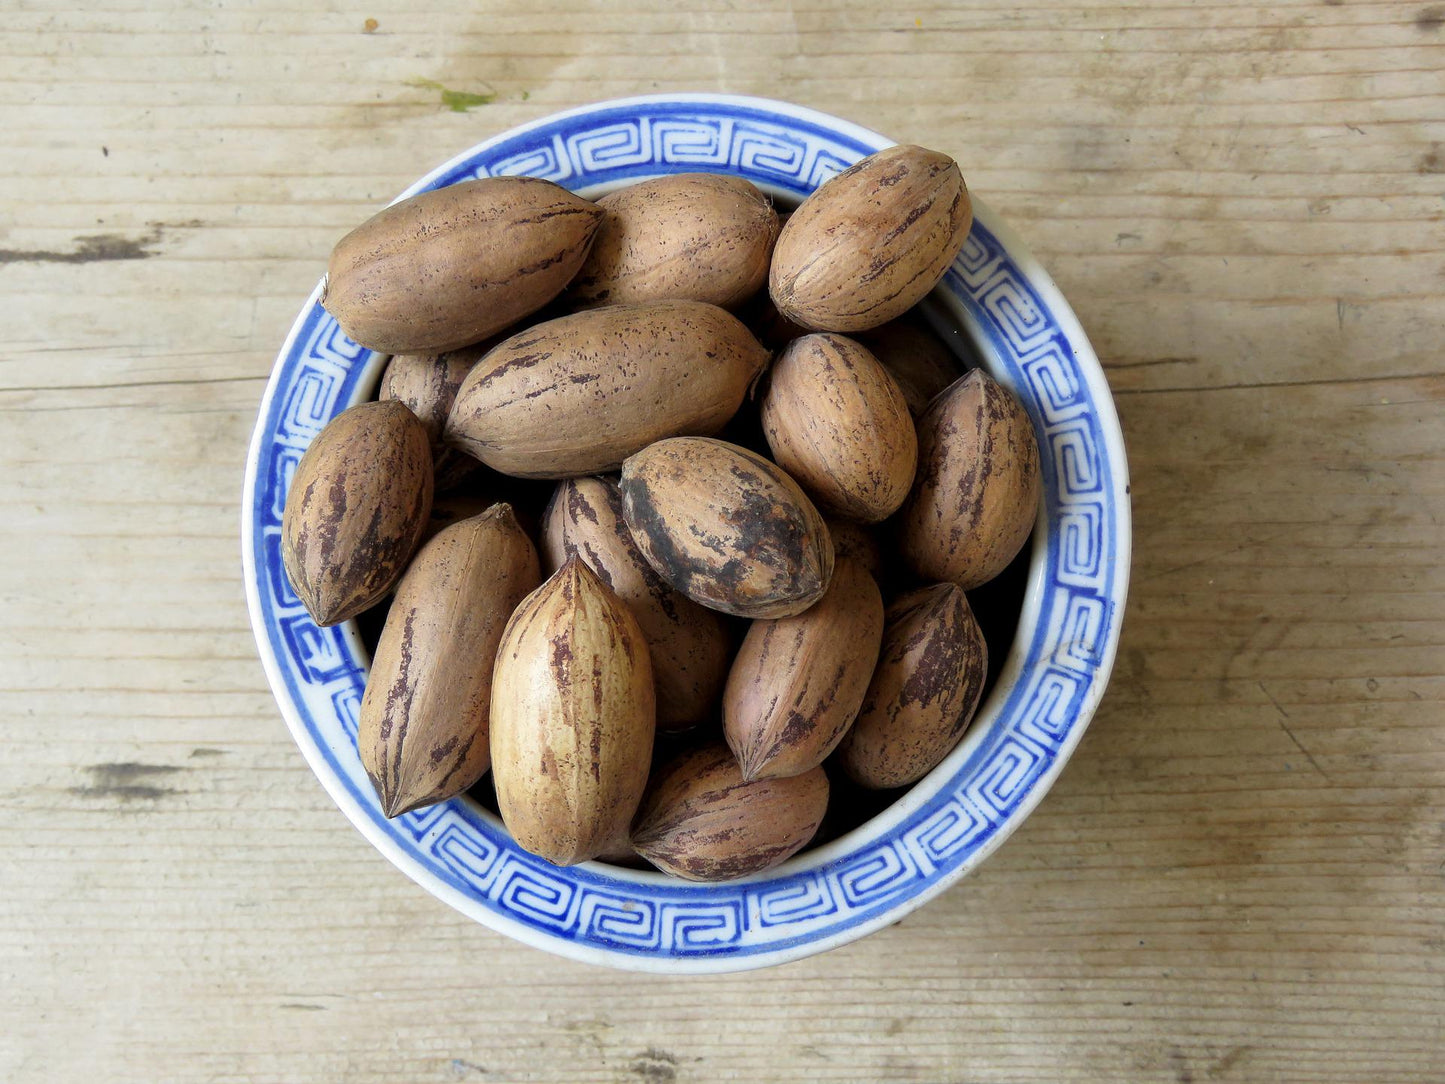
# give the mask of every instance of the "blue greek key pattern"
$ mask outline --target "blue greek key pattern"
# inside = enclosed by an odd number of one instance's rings
[[[652,958],[694,962],[699,970],[755,965],[871,926],[919,895],[960,875],[1025,812],[1024,804],[1078,735],[1118,630],[1123,463],[1111,462],[1104,405],[1094,400],[1086,364],[1046,297],[981,221],[939,291],[969,331],[992,373],[1019,393],[1038,430],[1045,479],[1046,579],[1014,650],[1027,660],[1015,687],[996,692],[966,743],[925,783],[928,799],[857,845],[824,847],[756,880],[722,885],[692,885],[595,865],[560,870],[518,848],[493,817],[462,799],[387,821],[380,813],[355,751],[356,720],[368,660],[352,628],[318,629],[291,590],[281,567],[279,537],[285,495],[301,453],[328,419],[363,396],[374,357],[346,338],[314,299],[297,320],[258,422],[246,534],[258,639],[297,738],[348,815],[388,843],[388,854],[420,881],[459,893],[464,910],[564,953],[573,945],[627,966]],[[733,171],[771,190],[802,195],[886,141],[815,113],[761,100],[667,99],[619,103],[533,125],[491,141],[413,186],[413,192],[476,176],[527,174],[579,188],[671,171]]]
[[[756,183],[805,194],[858,159],[872,148],[856,140],[838,137],[820,128],[800,131],[797,126],[738,113],[730,117],[696,104],[675,113],[639,116],[632,110],[614,120],[601,120],[583,129],[542,133],[517,138],[505,154],[495,157],[488,153],[442,174],[441,184],[473,177],[520,175],[541,177],[572,188],[651,173],[694,171],[729,171],[743,174]]]

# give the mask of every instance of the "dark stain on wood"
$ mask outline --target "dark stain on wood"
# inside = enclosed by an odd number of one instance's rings
[[[51,263],[78,264],[146,259],[157,254],[153,249],[163,237],[163,227],[156,225],[139,237],[129,237],[116,233],[80,235],[74,238],[75,248],[69,252],[46,250],[0,249],[0,265],[11,263]]]
[[[648,1084],[671,1084],[677,1079],[677,1058],[665,1050],[653,1047],[649,1047],[638,1056],[629,1066],[629,1070],[632,1074]]]
[[[145,764],[138,761],[104,763],[88,766],[84,769],[92,779],[88,785],[70,788],[70,793],[84,798],[113,799],[122,802],[158,800],[185,792],[157,785],[160,780],[184,770],[178,766]]]

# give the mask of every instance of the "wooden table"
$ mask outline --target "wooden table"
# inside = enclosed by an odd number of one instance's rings
[[[1445,5],[1380,1],[953,4],[507,1],[317,6],[313,13],[193,0],[77,6],[15,0],[0,15],[0,738],[0,1078],[9,1081],[1039,1081],[1420,1081],[1445,1079],[1445,575],[1439,559],[1445,503]],[[980,872],[897,926],[821,958],[736,978],[670,979],[607,972],[528,950],[453,913],[387,865],[336,810],[301,760],[266,688],[241,599],[238,527],[243,454],[272,356],[337,237],[430,166],[503,127],[594,98],[682,88],[786,97],[956,155],[975,190],[1018,228],[1058,279],[1107,364],[1131,449],[1136,521],[1134,584],[1114,684],[1077,755],[1038,812]]]

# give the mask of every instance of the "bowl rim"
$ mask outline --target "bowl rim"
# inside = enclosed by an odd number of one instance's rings
[[[1110,508],[1114,516],[1109,619],[1097,661],[1091,661],[1088,684],[1049,763],[1007,815],[964,860],[918,890],[841,929],[741,955],[681,955],[625,951],[550,934],[487,907],[419,861],[361,809],[302,718],[265,627],[256,554],[256,503],[259,465],[271,433],[268,425],[274,400],[302,330],[319,301],[325,278],[312,292],[281,347],[261,401],[257,424],[248,450],[242,501],[243,563],[248,612],[269,683],[286,722],[312,771],[355,827],[396,866],[432,894],[473,919],[529,945],[574,959],[626,969],[670,973],[707,973],[763,967],[826,951],[893,923],[953,885],[994,852],[1030,814],[1051,787],[1083,735],[1106,686],[1117,650],[1129,576],[1131,517],[1127,463],[1123,438],[1105,375],[1078,320],[1055,283],[1011,228],[975,197],[975,221],[994,238],[1061,331],[1105,442]],[[563,121],[646,107],[677,105],[729,106],[798,120],[877,149],[895,141],[849,121],[791,103],[750,96],[675,92],[610,99],[550,114],[497,134],[456,155],[408,186],[396,200],[426,189],[491,148]],[[958,748],[941,765],[874,818],[837,839],[804,853],[778,869],[725,884],[730,888],[771,883],[792,872],[822,868],[904,822],[939,792],[941,782],[952,778],[987,737],[986,716],[1001,711],[1000,692],[1018,684],[1027,660],[1018,636],[991,695]],[[1021,619],[1042,591],[1055,530],[1036,530]],[[660,873],[603,868],[626,883],[678,886],[679,882]],[[338,628],[354,658],[367,657],[354,620]],[[983,332],[959,301],[954,313],[977,342]],[[385,362],[373,354],[360,365],[360,386]],[[567,870],[553,872],[566,880]]]

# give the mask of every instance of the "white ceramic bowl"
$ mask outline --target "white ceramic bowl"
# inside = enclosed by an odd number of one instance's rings
[[[371,396],[384,359],[346,339],[312,292],[284,344],[262,402],[246,470],[242,534],[248,604],[263,663],[283,715],[308,763],[345,814],[390,861],[437,897],[478,921],[529,944],[591,963],[671,973],[730,971],[770,965],[833,948],[896,921],[968,873],[1014,831],[1047,791],[1082,734],[1103,692],[1116,649],[1129,570],[1130,516],[1125,452],[1109,390],[1096,356],[1062,295],[1012,232],[975,199],[976,219],[966,247],[931,300],[932,314],[961,328],[980,362],[1023,400],[1039,434],[1044,482],[1040,526],[1035,532],[1025,597],[1011,652],[962,744],[899,800],[862,826],[765,874],[725,884],[701,885],[595,863],[560,869],[519,849],[495,817],[465,797],[387,821],[356,754],[355,733],[368,660],[354,622],[323,629],[313,623],[285,580],[279,549],[281,515],[289,482],[303,450],[331,416]],[[491,138],[420,179],[403,196],[485,174],[527,174],[551,179],[586,196],[659,174],[694,171],[735,172],[783,200],[796,200],[857,159],[894,142],[851,123],[794,105],[761,99],[710,95],[670,95],[604,102],[548,117]]]

